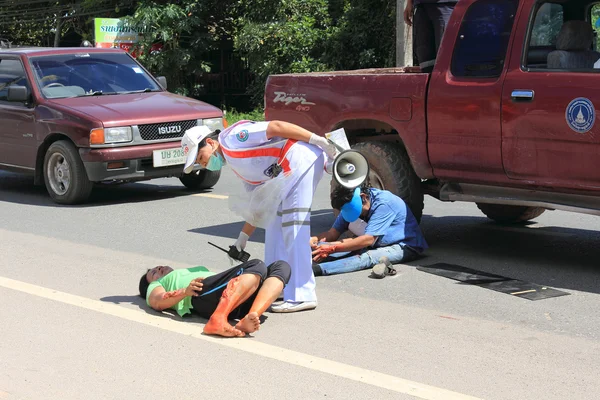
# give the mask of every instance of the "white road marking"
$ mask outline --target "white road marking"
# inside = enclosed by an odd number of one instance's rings
[[[0,286],[9,289],[52,300],[150,326],[185,335],[216,344],[279,361],[366,384],[426,400],[482,400],[475,397],[373,371],[350,365],[263,343],[255,340],[239,339],[228,339],[203,335],[200,328],[202,324],[190,324],[130,309],[124,307],[42,287],[0,276]]]
[[[229,196],[213,194],[211,193],[197,193],[199,194],[194,194],[191,196],[202,197],[217,199],[221,199],[221,200],[230,198],[229,197]]]

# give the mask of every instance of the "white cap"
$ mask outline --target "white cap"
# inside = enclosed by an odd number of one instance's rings
[[[211,133],[211,131],[208,127],[203,125],[204,126],[196,126],[191,128],[187,130],[182,138],[181,143],[181,147],[183,151],[187,156],[186,162],[184,168],[184,173],[189,174],[193,169],[195,164],[199,149],[198,147],[199,143]]]

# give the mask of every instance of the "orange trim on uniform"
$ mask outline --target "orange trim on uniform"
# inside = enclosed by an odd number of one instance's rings
[[[233,169],[232,169],[235,174],[241,179],[246,182],[253,185],[258,185],[263,183],[267,180],[264,181],[254,182],[255,181],[250,181],[246,179],[239,174]]]
[[[278,161],[277,164],[281,166],[284,173],[288,173],[292,170],[286,157],[292,146],[297,143],[297,140],[287,139],[285,145],[280,149],[274,148],[243,150],[238,150],[234,151],[226,149],[225,147],[221,146],[223,153],[227,156],[233,158],[243,158],[266,157],[277,157]],[[234,173],[241,179],[250,184],[257,185],[267,181],[268,180],[256,182],[250,181],[244,178],[234,170]]]
[[[277,148],[254,149],[248,150],[229,150],[222,146],[223,153],[229,157],[234,158],[243,158],[266,157],[268,156],[273,157],[279,157],[281,153],[281,149]]]

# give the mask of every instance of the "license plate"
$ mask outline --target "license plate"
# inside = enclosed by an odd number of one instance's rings
[[[164,167],[185,164],[186,157],[182,149],[178,148],[159,150],[153,151],[153,167]]]

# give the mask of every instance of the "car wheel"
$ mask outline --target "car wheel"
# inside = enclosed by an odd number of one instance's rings
[[[80,158],[76,147],[69,141],[61,140],[51,144],[45,155],[44,162],[44,169],[43,173],[45,185],[50,196],[56,203],[63,204],[75,204],[83,202],[88,199],[93,187],[93,183],[89,181],[84,165]]]
[[[403,199],[411,210],[418,222],[421,220],[424,204],[424,196],[421,187],[421,181],[414,171],[405,148],[396,143],[380,142],[373,142],[366,142],[355,144],[352,148],[362,153],[366,158],[369,164],[370,169],[368,181],[372,187],[389,191]],[[331,192],[338,185],[334,178],[331,181]],[[334,210],[336,217],[340,210]]]
[[[202,170],[194,171],[189,174],[185,174],[180,177],[180,180],[185,187],[191,190],[203,190],[211,188],[217,183],[220,178],[221,172],[220,170],[216,171],[212,171],[205,169],[200,169]]]
[[[477,207],[489,218],[499,223],[508,224],[516,224],[528,221],[538,217],[545,212],[545,208],[536,207],[518,206],[484,203],[477,203]]]

